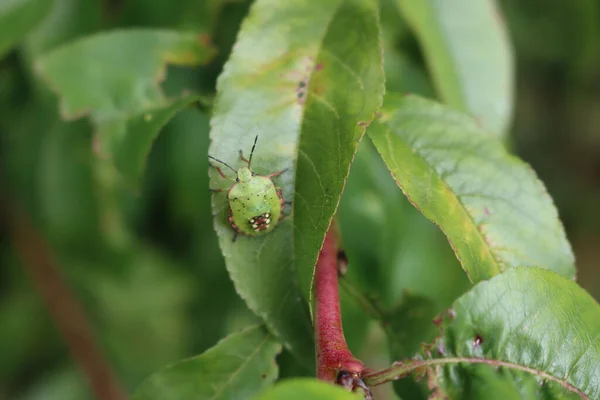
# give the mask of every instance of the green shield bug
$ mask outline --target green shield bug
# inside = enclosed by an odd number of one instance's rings
[[[249,236],[258,236],[267,234],[273,230],[283,217],[285,203],[283,198],[281,189],[275,187],[272,178],[281,175],[285,170],[263,176],[255,174],[251,169],[252,156],[259,136],[256,136],[248,160],[244,156],[241,149],[238,156],[248,165],[240,167],[237,171],[225,162],[209,155],[209,158],[227,167],[237,175],[235,179],[226,176],[219,166],[212,165],[224,179],[234,182],[227,193],[228,205],[228,220],[235,232],[234,241],[237,237],[237,233]],[[225,189],[210,189],[214,192],[220,192]]]

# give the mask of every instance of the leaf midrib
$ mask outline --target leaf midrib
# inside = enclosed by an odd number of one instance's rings
[[[294,192],[293,194],[296,198],[296,182],[299,156],[301,152],[300,143],[302,134],[304,117],[309,96],[311,97],[315,96],[319,98],[318,94],[311,92],[311,86],[312,78],[315,72],[314,67],[310,73],[306,88],[306,95],[305,102],[301,105],[300,122],[298,138],[296,146],[296,154],[299,155],[295,158],[294,169],[295,174],[293,184]],[[325,25],[317,47],[315,53],[315,62],[323,49],[323,43],[326,36],[329,31],[330,26],[335,17],[337,16],[342,5],[345,0],[339,0],[335,10]],[[313,290],[315,275],[315,268],[317,259],[324,242],[325,232],[324,232],[320,247],[316,254],[314,264],[312,268],[311,280],[309,289],[308,300],[309,316],[311,321],[314,321],[313,308]],[[295,234],[292,235],[292,253],[295,254]],[[305,292],[300,288],[300,284],[297,274],[295,281],[301,294]],[[306,158],[314,165],[313,161],[306,154]],[[292,214],[295,218],[295,211],[292,205]],[[296,232],[296,226],[294,223],[292,232]],[[329,218],[329,225],[335,213]],[[337,110],[334,111],[337,116]],[[339,196],[338,203],[339,205]]]
[[[582,390],[566,381],[548,373],[535,368],[506,361],[495,359],[491,359],[471,357],[449,357],[443,358],[409,362],[404,364],[399,364],[397,368],[392,367],[386,374],[382,381],[371,382],[378,385],[384,383],[397,376],[405,376],[409,374],[413,371],[425,367],[464,363],[471,364],[483,364],[498,367],[502,367],[522,371],[554,382],[560,385],[569,391],[578,395],[586,400],[591,400]],[[369,381],[368,375],[364,380]]]

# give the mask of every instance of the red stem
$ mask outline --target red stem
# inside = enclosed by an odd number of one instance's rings
[[[333,223],[325,237],[315,269],[315,300],[316,304],[315,321],[315,333],[317,364],[317,378],[325,381],[336,382],[339,373],[343,371],[360,377],[365,367],[362,362],[356,359],[349,350],[343,332],[339,299],[338,276],[338,235]]]

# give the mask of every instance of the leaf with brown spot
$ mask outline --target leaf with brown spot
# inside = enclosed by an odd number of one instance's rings
[[[452,399],[488,398],[493,399],[600,399],[600,305],[576,283],[551,271],[535,268],[517,267],[477,285],[453,304],[453,313],[441,318],[441,335],[432,347],[444,346],[444,354],[431,352],[422,359],[395,363],[388,369],[370,373],[366,378],[367,384],[378,384],[411,374],[421,368],[436,369],[432,387],[439,387]]]

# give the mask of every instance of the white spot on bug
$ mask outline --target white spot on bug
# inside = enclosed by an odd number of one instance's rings
[[[270,219],[267,218],[265,222],[267,225],[270,223]]]
[[[253,224],[252,227],[252,228],[257,229],[258,225],[257,224]]]
[[[267,218],[271,217],[270,216],[270,214],[269,213],[265,213],[264,217],[265,216]]]
[[[253,218],[252,218],[249,220],[251,224],[254,224],[255,223],[255,219]]]

